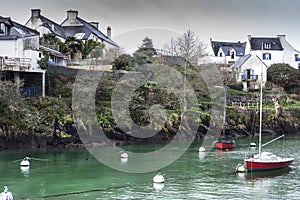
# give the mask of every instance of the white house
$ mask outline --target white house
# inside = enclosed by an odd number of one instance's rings
[[[263,87],[264,87],[267,80],[267,66],[257,55],[253,55],[249,54],[238,59],[231,67],[231,69],[234,73],[236,77],[236,81],[238,82],[242,82],[243,84],[243,91],[258,90],[260,87],[261,80],[262,82]]]
[[[38,64],[38,60],[40,59],[39,44],[39,33],[36,31],[17,23],[13,21],[8,17],[6,18],[0,16],[0,66],[1,70],[5,73],[9,73],[14,75],[15,81],[19,79],[21,73],[30,73],[34,74],[39,73],[42,77],[42,82],[39,87],[43,96],[45,96],[45,71],[40,68]],[[28,88],[30,93],[31,93],[30,88]]]
[[[218,64],[232,64],[236,62],[239,58],[245,55],[246,42],[239,42],[241,41],[235,42],[229,42],[213,41],[211,37],[210,40],[210,45],[208,49],[208,55],[201,59],[199,62],[201,64],[213,63]]]
[[[285,35],[277,35],[277,37],[253,37],[249,34],[248,37],[249,42],[247,43],[246,52],[249,52],[249,54],[258,56],[258,57],[264,61],[264,62],[268,67],[273,64],[278,63],[286,63],[292,66],[292,67],[296,69],[300,69],[300,52],[294,49],[292,45],[287,42],[286,37]]]
[[[99,30],[99,23],[95,22],[88,22],[78,17],[78,11],[74,10],[70,10],[68,11],[67,12],[67,17],[61,24],[64,30],[66,37],[74,37],[78,39],[86,40],[91,39],[96,41],[103,42],[105,45],[106,49],[113,48],[119,48],[119,47],[111,38],[111,27],[107,27],[107,33],[106,35]]]
[[[41,10],[39,9],[32,9],[31,12],[31,16],[27,22],[26,21],[25,26],[30,28],[34,30],[36,30],[40,33],[40,37],[41,37],[45,34],[51,33],[55,34],[63,43],[65,41],[66,35],[65,35],[63,27],[48,18],[47,18],[42,15],[41,14]],[[51,48],[54,49],[56,48]]]

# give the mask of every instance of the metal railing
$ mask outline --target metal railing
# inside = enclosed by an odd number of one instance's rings
[[[241,77],[242,81],[256,81],[258,79],[258,75],[242,75]]]
[[[258,108],[259,104],[258,102],[231,102],[231,106],[235,107],[248,108]]]
[[[40,96],[42,95],[42,87],[40,86],[36,86],[34,87],[26,87],[20,88],[20,94],[25,97]]]

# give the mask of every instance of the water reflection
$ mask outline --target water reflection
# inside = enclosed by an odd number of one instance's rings
[[[199,152],[199,159],[202,160],[205,158],[206,154],[206,152]]]
[[[153,183],[153,185],[154,189],[158,190],[162,190],[164,187],[164,183]]]
[[[128,157],[123,157],[120,159],[122,164],[126,164],[128,161]]]
[[[21,174],[25,176],[25,177],[29,177],[30,171],[29,166],[20,166]]]
[[[238,177],[241,178],[245,178],[245,180],[250,181],[255,181],[259,179],[268,178],[270,178],[287,174],[291,171],[291,168],[289,167],[287,167],[285,168],[280,169],[265,171],[250,172],[244,173],[237,173]]]

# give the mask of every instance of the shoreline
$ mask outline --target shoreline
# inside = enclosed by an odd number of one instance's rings
[[[96,147],[113,146],[117,146],[142,145],[164,144],[168,144],[173,139],[165,140],[158,140],[157,138],[152,140],[147,140],[141,139],[124,141],[111,139],[109,143],[101,142],[91,142],[87,144],[83,144],[79,137],[66,138],[62,138],[54,144],[53,141],[53,137],[47,137],[43,136],[25,137],[23,135],[23,141],[18,143],[14,140],[6,140],[7,139],[0,136],[0,151],[15,150],[28,150],[45,149],[43,150],[52,149],[62,149],[77,148]],[[234,139],[245,139],[251,137],[256,137],[254,136],[241,136],[239,137],[231,137]],[[293,136],[299,136],[300,132],[286,135],[286,137]],[[265,133],[262,135],[273,137],[280,134],[275,135],[271,133]],[[192,143],[198,142],[202,143],[203,138],[199,139],[195,138]],[[6,146],[3,145],[4,139],[6,142]],[[185,140],[180,140],[183,142]]]

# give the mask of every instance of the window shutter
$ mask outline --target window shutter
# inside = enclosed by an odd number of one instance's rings
[[[271,60],[271,54],[269,54],[269,60]]]
[[[264,52],[263,57],[264,61],[266,58],[266,54]]]

